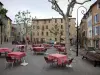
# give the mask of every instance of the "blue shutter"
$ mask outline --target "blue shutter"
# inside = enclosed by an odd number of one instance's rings
[[[99,14],[97,14],[97,22],[99,22]]]
[[[93,37],[95,34],[95,27],[93,27]]]
[[[100,25],[99,27],[99,36],[100,34]]]
[[[99,35],[99,25],[98,27],[97,25],[96,30],[97,35]]]

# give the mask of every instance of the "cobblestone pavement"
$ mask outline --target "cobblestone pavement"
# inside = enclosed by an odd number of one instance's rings
[[[16,65],[12,68],[8,67],[7,69],[3,69],[5,68],[5,63],[4,65],[5,61],[5,58],[0,58],[0,75],[100,75],[100,66],[94,67],[92,63],[84,59],[83,61],[81,58],[81,56],[77,57],[75,56],[75,52],[72,51],[71,53],[74,57],[74,60],[72,64],[72,68],[67,67],[65,68],[58,67],[54,66],[50,66],[47,64],[46,63],[43,57],[45,56],[43,55],[34,55],[33,52],[29,51],[27,51],[27,56],[25,57],[26,61],[27,63],[28,61],[28,65],[26,66]],[[49,49],[48,49],[47,53],[56,53],[56,50],[53,48]],[[10,46],[8,47],[10,48],[11,46],[12,48],[15,47],[10,44],[9,45],[5,44],[6,45],[2,47]]]

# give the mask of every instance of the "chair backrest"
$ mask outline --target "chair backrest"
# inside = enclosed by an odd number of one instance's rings
[[[48,50],[46,49],[42,51],[46,52]]]
[[[45,60],[48,64],[49,60],[48,62],[48,57],[44,57]]]
[[[24,46],[22,46],[21,49],[24,49]]]
[[[13,47],[12,52],[15,50]]]
[[[70,65],[72,62],[74,58],[70,59],[68,64]]]
[[[12,58],[8,56],[7,55],[6,60],[7,62],[12,60]]]

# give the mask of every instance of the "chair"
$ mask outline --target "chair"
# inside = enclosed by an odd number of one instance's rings
[[[68,62],[68,64],[69,66],[72,62],[74,58],[70,59]]]
[[[37,53],[36,49],[33,49],[34,53],[37,54]]]
[[[12,51],[13,53],[15,49],[13,47]]]
[[[49,57],[44,57],[44,58],[46,62],[46,63],[50,64],[54,65],[53,64],[55,61],[51,59],[51,60],[47,58]]]
[[[62,63],[62,66],[70,65],[72,62],[74,58],[71,59],[67,61]]]
[[[25,52],[24,47],[23,45],[20,50],[20,52]]]
[[[12,57],[6,56],[6,66],[7,68],[7,64],[11,63],[12,65],[13,68],[13,65],[16,61],[16,59],[14,59],[10,58]]]
[[[48,50],[46,49],[44,50],[42,51],[45,52]]]

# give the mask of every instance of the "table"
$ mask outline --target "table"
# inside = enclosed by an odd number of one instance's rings
[[[16,47],[21,48],[21,47],[25,47],[25,45],[16,45]]]
[[[67,56],[62,54],[56,54],[58,53],[54,54],[49,54],[48,57],[50,59],[57,60],[58,65],[60,65],[64,62],[68,61],[68,60]]]
[[[44,51],[46,49],[43,47],[33,47],[33,51],[34,50],[38,52]]]
[[[43,45],[41,44],[33,44],[32,47],[41,47]]]
[[[7,54],[9,55],[7,56],[13,57],[17,59],[21,59],[21,58],[26,56],[25,52],[12,52]]]
[[[1,54],[1,53],[5,53],[5,57],[6,55],[6,53],[12,52],[11,49],[7,48],[0,48],[0,56]]]
[[[54,45],[55,48],[61,47],[61,45]]]
[[[57,51],[58,50],[60,52],[64,52],[65,51],[65,47],[58,47]]]
[[[49,48],[53,46],[49,44],[48,44],[43,44],[44,47],[48,49]]]

